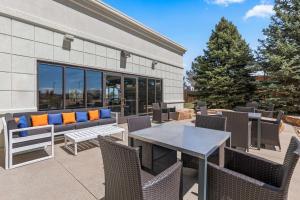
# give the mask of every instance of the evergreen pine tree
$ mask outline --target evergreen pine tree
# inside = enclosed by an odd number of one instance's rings
[[[208,106],[212,108],[232,108],[237,105],[245,104],[246,101],[249,100],[255,88],[254,85],[254,79],[250,76],[251,70],[250,64],[253,62],[253,56],[248,45],[239,33],[235,25],[227,20],[223,17],[212,32],[206,50],[204,50],[204,55],[196,58],[192,64],[192,70],[194,74],[195,88],[198,93],[200,99],[207,102]]]
[[[260,95],[263,101],[271,101],[279,108],[289,112],[296,113],[300,112],[300,0],[275,0],[275,4],[274,8],[275,14],[271,19],[271,24],[264,31],[265,39],[260,41],[260,46],[258,49],[258,61],[263,71],[265,71],[269,79],[259,87]]]

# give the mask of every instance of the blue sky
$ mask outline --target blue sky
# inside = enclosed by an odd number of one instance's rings
[[[258,44],[258,40],[263,38],[262,29],[268,26],[272,12],[272,5],[274,4],[274,0],[104,0],[104,2],[119,10],[129,16],[137,20],[145,25],[166,36],[176,42],[182,45],[188,50],[184,57],[185,70],[190,69],[192,61],[199,55],[203,55],[203,50],[215,25],[220,19],[223,16],[233,22],[252,49],[256,48]]]

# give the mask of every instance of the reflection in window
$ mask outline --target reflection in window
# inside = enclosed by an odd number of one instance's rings
[[[147,79],[145,78],[139,78],[138,81],[138,106],[139,112],[140,114],[144,114],[147,113]]]
[[[155,80],[153,79],[148,79],[148,112],[152,112],[152,104],[155,103]]]
[[[121,77],[119,76],[113,76],[107,75],[106,78],[106,94],[109,108],[113,111],[116,112],[120,112],[121,110]]]
[[[156,80],[156,101],[157,103],[161,103],[162,101],[162,87],[161,80]]]
[[[84,70],[72,68],[66,68],[65,71],[65,102],[66,108],[74,108],[85,107],[85,103],[84,98],[85,100],[84,89]]]
[[[87,70],[86,73],[86,81],[87,99],[87,107],[101,107],[103,106],[102,95],[102,73],[97,71]]]
[[[38,82],[39,102],[39,110],[45,110],[62,109],[63,107],[63,70],[61,67],[53,65],[45,64],[40,64],[38,68],[38,76],[39,84]]]

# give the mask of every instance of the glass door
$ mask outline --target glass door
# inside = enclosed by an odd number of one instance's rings
[[[124,116],[127,116],[136,115],[137,111],[137,78],[135,77],[126,77],[128,76],[124,77],[124,107]]]
[[[138,78],[138,110],[139,114],[147,114],[147,78]]]
[[[106,77],[106,91],[105,89],[106,95],[106,103],[108,107],[109,108],[114,112],[118,112],[122,113],[122,97],[121,84],[122,76],[112,75],[107,74]]]
[[[148,113],[152,113],[152,104],[156,102],[155,89],[156,89],[155,86],[155,81],[156,83],[155,79],[148,79]]]

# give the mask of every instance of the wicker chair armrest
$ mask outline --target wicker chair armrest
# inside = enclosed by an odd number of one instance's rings
[[[180,181],[181,177],[182,163],[178,161],[173,165],[152,179],[147,182],[143,185],[143,189],[144,199],[150,200],[163,199],[172,199],[176,200],[179,199],[180,191]]]
[[[279,196],[276,194],[280,193],[280,188],[270,185],[256,179],[250,177],[228,169],[220,167],[212,163],[208,163],[208,191],[209,199],[221,199],[225,197],[229,199],[271,199],[272,196]],[[215,198],[211,198],[212,195]]]
[[[225,167],[236,172],[240,173],[253,178],[269,184],[275,186],[279,186],[281,182],[282,176],[282,165],[265,159],[254,155],[225,147]]]

